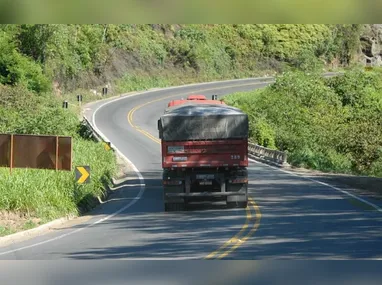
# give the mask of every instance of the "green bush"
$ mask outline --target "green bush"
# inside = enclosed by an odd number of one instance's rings
[[[50,87],[49,81],[43,73],[41,66],[25,56],[24,56],[18,52],[15,44],[8,35],[0,31],[0,84],[6,84],[14,86],[19,85],[25,86],[30,90],[38,93],[48,91]]]
[[[252,136],[257,144],[258,144],[271,149],[276,149],[275,142],[275,132],[273,128],[263,119],[260,119],[256,121],[251,121],[250,125],[252,130],[253,135]]]
[[[381,154],[379,158],[373,162],[370,168],[370,170],[369,174],[378,177],[382,177],[382,149],[380,152]]]
[[[14,88],[0,85],[0,114],[2,114],[2,119],[0,122],[0,131],[4,133],[31,134],[56,135],[69,136],[76,136],[78,127],[78,117],[74,112],[61,108],[61,102],[57,99],[49,94],[42,94],[38,96],[32,93],[23,86]]]
[[[309,75],[301,72],[287,72],[281,77],[277,77],[276,82],[263,90],[233,94],[226,96],[224,100],[229,104],[240,108],[249,115],[252,139],[261,145],[265,145],[264,138],[274,139],[274,144],[278,149],[289,152],[289,162],[293,165],[312,168],[321,170],[348,173],[381,175],[380,168],[380,163],[382,143],[382,90],[381,86],[382,80],[380,71],[366,72],[355,69],[335,78],[325,79],[314,72]],[[268,142],[271,147],[274,145]]]
[[[330,149],[323,153],[312,150],[308,148],[301,148],[303,149],[298,149],[290,154],[288,158],[289,162],[293,165],[299,167],[310,168],[319,170],[323,171],[343,173],[351,173],[352,165],[351,159],[342,154],[340,154]]]

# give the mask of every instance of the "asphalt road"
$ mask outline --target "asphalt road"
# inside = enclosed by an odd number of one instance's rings
[[[142,94],[115,99],[106,104],[100,102],[90,105],[86,114],[115,147],[134,164],[139,173],[131,173],[131,179],[122,184],[110,200],[91,213],[90,218],[83,222],[71,222],[61,228],[32,239],[0,248],[0,259],[141,259],[189,259],[217,258],[232,259],[333,259],[382,258],[382,212],[372,209],[363,203],[329,186],[252,161],[249,168],[250,178],[249,191],[252,201],[248,209],[227,209],[219,205],[197,208],[182,213],[164,213],[160,179],[161,175],[160,145],[157,140],[157,120],[170,99],[186,97],[190,93],[202,93],[209,97],[213,94],[222,95],[234,92],[251,90],[267,85],[254,80],[234,81],[146,92]],[[381,208],[381,203],[368,197],[369,201]]]

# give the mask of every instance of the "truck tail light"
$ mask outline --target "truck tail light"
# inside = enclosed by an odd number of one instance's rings
[[[242,183],[248,183],[248,178],[238,178],[234,179],[231,179],[230,178],[229,183],[235,184]]]

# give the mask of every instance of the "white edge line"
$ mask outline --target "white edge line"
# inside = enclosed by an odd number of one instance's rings
[[[269,165],[253,159],[249,158],[249,161],[255,162],[277,170],[291,175],[296,176],[300,178],[306,179],[311,181],[328,187],[341,192],[355,199],[368,205],[372,207],[376,210],[380,212],[382,212],[382,209],[376,205],[359,197],[344,190],[326,183],[313,179],[294,173],[272,166]]]
[[[100,223],[101,223],[115,216],[124,211],[135,204],[142,197],[145,190],[145,183],[144,179],[142,175],[136,167],[121,151],[114,147],[114,148],[122,158],[126,160],[131,166],[136,174],[139,178],[140,182],[140,190],[137,196],[129,203],[115,212],[84,227],[75,230],[65,234],[57,236],[57,237],[27,246],[3,252],[0,252],[0,256],[9,254],[15,252],[34,247],[58,240],[76,233]],[[93,121],[93,125],[96,130],[101,137],[107,141],[107,137],[98,129],[94,121]],[[94,115],[99,109],[112,102],[112,101],[103,104],[98,107],[93,114],[93,120],[94,120],[95,116]]]

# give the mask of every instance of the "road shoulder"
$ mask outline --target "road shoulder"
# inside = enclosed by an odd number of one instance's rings
[[[128,180],[134,179],[135,175],[133,168],[117,153],[116,155],[118,171],[116,175],[112,180],[112,187],[106,187],[106,195],[103,197],[96,197],[90,201],[88,205],[89,209],[88,211],[79,216],[70,216],[64,217],[54,220],[42,225],[28,230],[22,231],[2,237],[0,237],[0,248],[32,239],[52,232],[86,223],[91,219],[95,217],[94,213],[100,212],[100,209],[104,203],[108,201],[112,195],[116,193],[120,189],[115,189],[116,186],[122,183],[128,183]]]

